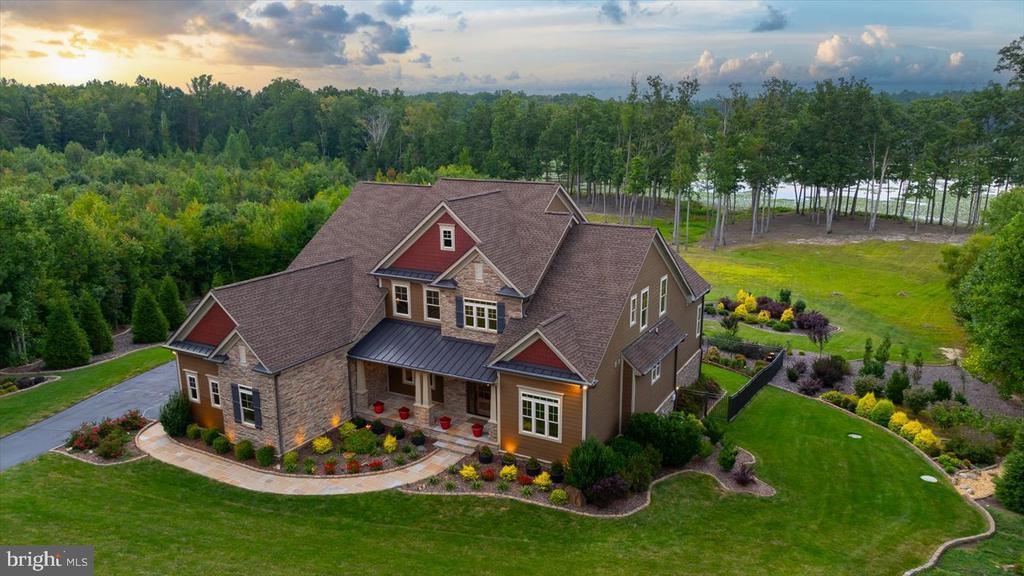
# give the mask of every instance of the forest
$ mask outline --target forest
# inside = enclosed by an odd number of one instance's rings
[[[192,79],[185,90],[139,76],[134,84],[95,81],[82,85],[26,85],[0,78],[0,367],[34,357],[45,337],[45,319],[54,300],[90,294],[110,324],[128,323],[136,290],[170,275],[187,299],[211,287],[283,269],[343,199],[357,178],[427,183],[440,176],[559,180],[584,205],[633,223],[651,216],[657,206],[674,206],[677,246],[681,214],[694,200],[714,213],[713,244],[724,241],[725,220],[740,210],[751,216],[751,235],[767,233],[778,187],[787,182],[798,192],[794,206],[829,230],[835,217],[860,211],[871,228],[879,214],[956,226],[977,226],[990,195],[1024,181],[1023,38],[1001,50],[999,69],[1011,72],[1011,81],[970,92],[933,95],[880,93],[862,80],[839,78],[804,88],[773,78],[752,92],[736,84],[726,94],[700,100],[697,79],[634,78],[626,98],[605,100],[585,95],[536,96],[510,92],[406,94],[399,90],[307,88],[296,80],[276,79],[256,93],[202,76]],[[736,203],[740,192],[750,196],[745,207]]]

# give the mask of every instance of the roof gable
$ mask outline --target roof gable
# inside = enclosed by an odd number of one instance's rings
[[[539,337],[520,352],[513,357],[513,360],[524,363],[550,367],[566,370],[570,369],[545,342],[544,340]]]
[[[447,269],[477,243],[469,232],[453,218],[449,211],[445,210],[431,223],[426,224],[410,242],[395,256],[390,259],[389,267],[410,270],[418,270],[438,273]],[[450,227],[454,236],[454,245],[452,250],[443,250],[441,244],[441,231],[443,227]]]
[[[183,340],[214,346],[219,345],[235,327],[235,323],[231,318],[216,301],[206,311]]]

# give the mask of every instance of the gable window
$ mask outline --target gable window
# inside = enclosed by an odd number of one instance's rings
[[[221,407],[221,398],[219,382],[208,377],[208,381],[210,390],[211,405],[215,407]]]
[[[523,434],[540,437],[551,440],[560,441],[561,435],[561,422],[560,417],[561,397],[557,395],[551,395],[537,391],[520,389],[519,395],[521,408],[519,421],[520,425],[519,431]]]
[[[652,370],[651,375],[651,383],[652,385],[660,379],[661,375],[661,361],[659,361]]]
[[[393,283],[392,287],[393,291],[393,315],[397,316],[410,317],[410,312],[409,285],[405,284]]]
[[[637,320],[637,295],[633,294],[630,298],[629,323],[630,328],[635,325]]]
[[[196,373],[186,372],[186,380],[188,389],[188,393],[190,401],[198,403],[200,400],[198,378]]]
[[[496,302],[492,302],[468,299],[463,299],[464,322],[466,327],[493,332],[496,332],[498,328],[497,317],[497,306]]]
[[[648,323],[649,295],[649,288],[644,288],[640,296],[640,329],[643,330],[647,327]]]
[[[244,386],[238,386],[241,420],[246,425],[256,426],[256,415],[254,397],[252,388]]]
[[[440,293],[438,290],[430,289],[424,289],[424,315],[427,320],[431,320],[440,321],[441,317],[440,312]]]
[[[659,284],[659,316],[664,315],[667,310],[668,282],[668,276],[666,275],[661,277]]]
[[[443,251],[455,251],[455,230],[454,226],[448,225],[440,225],[440,249]]]
[[[239,364],[243,366],[247,366],[247,354],[246,347],[240,343],[238,347],[239,359]]]
[[[484,278],[483,272],[484,268],[483,263],[477,261],[474,265],[474,277],[477,282],[482,282]]]

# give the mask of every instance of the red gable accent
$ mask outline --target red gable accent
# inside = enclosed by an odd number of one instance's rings
[[[439,220],[424,231],[390,266],[394,268],[434,272],[442,272],[448,268],[475,244],[473,240],[465,230],[460,227],[448,213],[443,213]],[[440,224],[455,225],[455,251],[441,251],[440,246]]]
[[[219,345],[228,334],[235,328],[235,324],[219,304],[215,302],[186,337],[185,340],[215,346]]]
[[[539,338],[515,356],[514,360],[525,363],[567,370],[570,370],[553,351],[548,347],[544,341]]]

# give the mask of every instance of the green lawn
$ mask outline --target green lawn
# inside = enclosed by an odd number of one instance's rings
[[[705,363],[701,365],[701,374],[714,378],[718,384],[730,394],[735,393],[749,381],[749,377],[742,374],[713,365]]]
[[[870,241],[861,243],[832,246],[785,244],[767,244],[712,251],[693,247],[684,256],[713,286],[708,302],[724,295],[733,297],[739,288],[776,298],[780,288],[791,288],[794,300],[805,299],[809,309],[818,309],[843,329],[825,348],[826,352],[840,353],[850,359],[862,357],[865,337],[872,336],[877,346],[883,334],[889,334],[894,343],[893,358],[897,360],[899,348],[905,343],[924,353],[928,361],[944,361],[938,347],[963,347],[966,338],[951,313],[952,299],[945,285],[945,277],[939,269],[941,245],[928,243]],[[817,350],[804,335],[764,332],[744,325],[739,332],[742,338],[784,346],[790,341],[795,349]],[[716,326],[709,321],[705,330],[714,334]]]
[[[760,474],[780,491],[773,499],[723,493],[715,482],[706,476],[682,475],[655,487],[652,506],[630,517],[616,520],[588,518],[505,500],[405,495],[394,491],[340,497],[282,497],[232,488],[147,459],[118,467],[95,467],[50,454],[0,474],[0,540],[9,544],[83,542],[95,545],[98,574],[174,573],[178,574],[471,573],[566,574],[799,574],[828,575],[897,574],[924,561],[943,540],[984,530],[982,518],[945,483],[925,484],[917,476],[934,471],[909,448],[868,423],[799,396],[768,387],[730,427],[730,435],[760,458]],[[851,441],[846,432],[862,433],[863,440]]]
[[[689,236],[691,248],[700,240],[708,228],[703,216],[691,215],[689,227]],[[666,241],[671,244],[673,228],[672,219],[654,218],[654,225],[662,234]],[[617,214],[606,215],[598,213],[587,213],[587,219],[592,222],[600,222],[621,223]],[[680,243],[682,248],[686,231],[684,212],[680,222]],[[643,226],[652,226],[649,218],[635,220],[634,225]],[[625,223],[628,224],[628,217]]]
[[[171,352],[162,348],[150,348],[131,353],[111,361],[62,373],[59,381],[47,384],[10,396],[0,398],[0,437],[12,433],[60,411],[108,387],[167,362],[173,358]]]
[[[952,549],[944,554],[936,566],[923,573],[929,576],[994,576],[1012,573],[1007,567],[1015,564],[1018,570],[1024,570],[1024,515],[989,506],[988,509],[996,521],[997,531],[992,537],[977,543]]]

